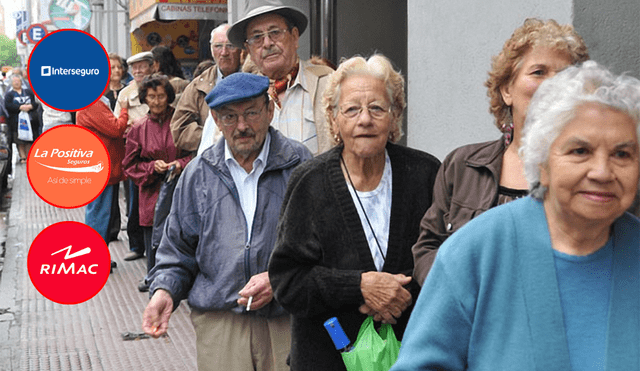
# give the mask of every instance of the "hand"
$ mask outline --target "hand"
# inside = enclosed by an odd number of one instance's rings
[[[362,274],[361,283],[361,290],[366,303],[360,307],[360,312],[374,316],[374,320],[394,324],[396,323],[396,318],[399,318],[412,302],[412,298],[410,292],[402,287],[411,281],[411,278],[399,273],[394,275],[384,272],[366,272]]]
[[[173,161],[167,164],[167,168],[169,168],[174,165],[175,165],[175,168],[173,172],[175,175],[179,175],[181,173],[182,169],[181,163],[176,160]]]
[[[32,110],[33,106],[30,104],[24,104],[19,107],[19,109],[22,111],[27,112],[31,110]]]
[[[162,160],[156,160],[154,163],[154,171],[161,174],[166,172],[168,170],[169,166],[169,165]]]
[[[253,311],[261,308],[268,304],[273,298],[273,293],[269,279],[268,272],[265,272],[252,276],[250,280],[239,293],[241,297],[237,301],[238,305],[247,306],[249,297],[253,297],[250,309]]]
[[[128,100],[126,99],[122,101],[119,101],[121,110],[126,109],[128,109],[129,105]]]
[[[167,333],[168,324],[173,308],[173,301],[170,295],[166,290],[160,289],[155,291],[143,314],[143,319],[142,328],[145,333],[155,338],[157,338]]]

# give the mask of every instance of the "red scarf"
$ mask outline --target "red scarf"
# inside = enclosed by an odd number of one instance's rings
[[[295,81],[298,73],[299,67],[299,63],[296,63],[293,68],[284,78],[276,80],[270,80],[269,95],[278,107],[281,108],[281,103],[278,96],[280,94],[287,90],[290,86],[291,82]]]

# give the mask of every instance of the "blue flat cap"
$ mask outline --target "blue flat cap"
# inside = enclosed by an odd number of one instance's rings
[[[215,87],[206,95],[205,100],[209,107],[215,110],[220,108],[225,105],[248,100],[264,94],[269,89],[269,79],[264,76],[260,76],[253,74],[238,72],[230,75],[216,83]]]

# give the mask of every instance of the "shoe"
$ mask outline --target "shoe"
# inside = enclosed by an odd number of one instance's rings
[[[133,251],[129,251],[124,257],[124,260],[127,261],[131,261],[139,259],[144,257],[144,254]]]
[[[113,272],[113,268],[117,267],[117,263],[115,261],[111,260],[110,271],[111,274]]]
[[[149,290],[150,285],[146,280],[144,277],[139,283],[138,286],[138,290],[141,292],[148,292]]]

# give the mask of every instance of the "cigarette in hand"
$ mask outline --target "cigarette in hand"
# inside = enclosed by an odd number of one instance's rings
[[[248,300],[247,307],[247,311],[250,311],[251,310],[251,306],[253,298],[253,296],[250,296]]]

